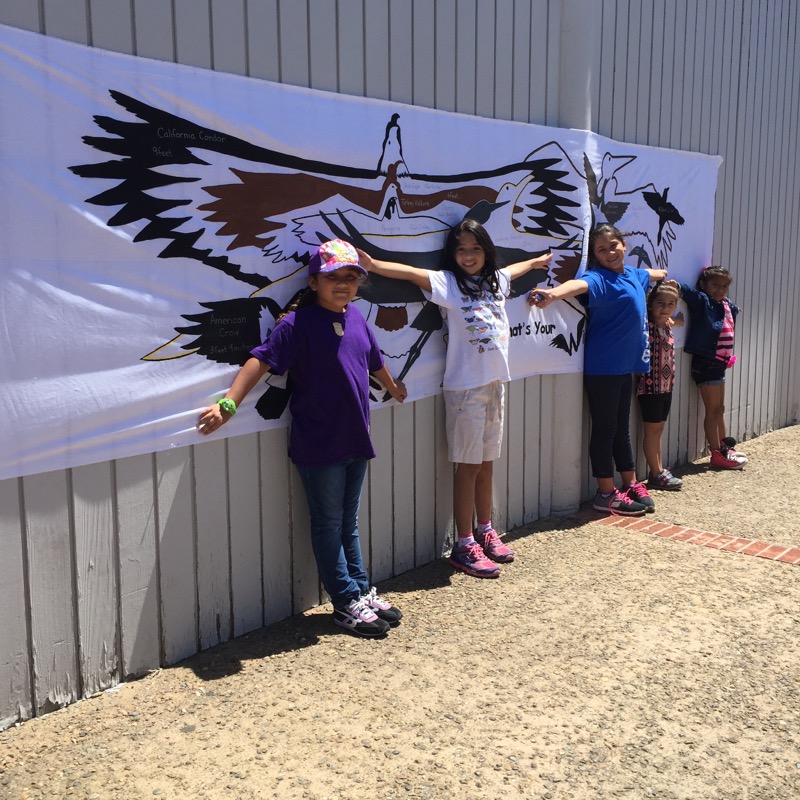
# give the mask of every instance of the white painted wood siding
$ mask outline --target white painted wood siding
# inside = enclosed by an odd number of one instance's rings
[[[728,266],[736,276],[732,295],[744,309],[737,330],[739,363],[730,376],[727,412],[731,433],[744,439],[796,421],[800,402],[798,248],[800,201],[797,188],[800,75],[797,3],[790,0],[236,0],[3,0],[0,22],[97,47],[303,86],[503,119],[585,128],[629,142],[721,154],[724,158],[717,197],[714,260]],[[286,432],[281,430],[0,483],[0,727],[29,718],[317,604],[323,600],[312,558],[303,490],[286,457]],[[440,556],[450,539],[452,472],[447,462],[441,397],[376,412],[373,427],[378,457],[371,463],[360,516],[364,550],[373,579],[379,581]],[[533,377],[508,386],[506,447],[496,467],[496,525],[507,528],[574,506],[593,489],[586,456],[587,423],[580,375]],[[702,448],[701,408],[688,374],[688,359],[680,358],[676,398],[667,434],[667,461],[677,463],[695,457]]]

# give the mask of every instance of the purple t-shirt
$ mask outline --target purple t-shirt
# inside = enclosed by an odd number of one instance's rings
[[[291,387],[289,407],[292,415],[289,456],[297,466],[315,467],[333,464],[352,458],[372,458],[376,455],[369,435],[369,374],[381,369],[384,362],[375,338],[360,311],[350,304],[344,313],[333,312],[319,305],[313,305],[287,314],[276,326],[264,343],[251,351],[251,355],[268,365],[273,374],[282,375],[287,372]]]

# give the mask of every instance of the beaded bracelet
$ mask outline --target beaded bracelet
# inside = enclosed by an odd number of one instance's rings
[[[236,404],[234,400],[230,398],[223,398],[217,401],[221,408],[232,416],[236,414],[237,408]]]

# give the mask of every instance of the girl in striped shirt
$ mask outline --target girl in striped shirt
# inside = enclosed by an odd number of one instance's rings
[[[748,460],[745,456],[734,449],[736,441],[727,435],[724,414],[724,393],[725,373],[736,361],[733,351],[735,322],[740,309],[727,296],[732,279],[728,270],[720,266],[711,266],[703,269],[694,288],[684,284],[680,285],[682,297],[688,306],[690,324],[684,349],[692,355],[691,374],[700,391],[705,410],[704,429],[711,453],[711,466],[722,469],[741,469]]]

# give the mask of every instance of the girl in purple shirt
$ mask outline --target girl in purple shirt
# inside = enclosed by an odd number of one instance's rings
[[[288,374],[292,389],[289,407],[292,415],[289,452],[304,485],[310,513],[312,546],[321,580],[334,605],[334,623],[355,634],[368,637],[382,636],[400,620],[402,613],[378,595],[363,566],[357,522],[361,490],[369,459],[376,456],[369,435],[369,375],[373,374],[400,403],[407,397],[404,385],[393,380],[372,333],[360,312],[351,304],[366,274],[354,247],[339,239],[322,244],[309,263],[308,288],[291,311],[282,317],[265,342],[251,352],[251,358],[243,365],[225,397],[202,412],[197,428],[206,435],[218,429],[234,415],[236,407],[268,371],[278,375]]]

